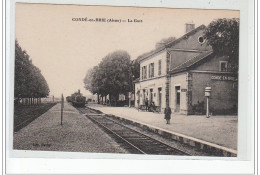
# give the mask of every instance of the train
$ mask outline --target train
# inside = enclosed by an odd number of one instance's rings
[[[67,96],[66,98],[67,102],[72,103],[73,106],[78,107],[84,107],[86,103],[86,97],[81,94],[79,89],[78,92],[73,93],[71,96]]]
[[[72,102],[72,100],[71,96],[67,96],[66,99],[67,102]]]

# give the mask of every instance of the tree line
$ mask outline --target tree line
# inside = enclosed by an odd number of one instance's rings
[[[128,92],[134,92],[134,85],[133,81],[139,77],[140,67],[139,63],[135,60],[131,61],[130,56],[126,51],[119,50],[105,56],[99,64],[88,71],[84,79],[85,88],[93,94],[97,94],[98,98],[98,104],[101,96],[102,100],[105,96],[105,101],[109,100],[109,102],[116,105],[120,94],[124,94],[128,99]],[[108,94],[110,99],[106,99]]]
[[[17,40],[15,42],[15,75],[14,90],[15,104],[23,103],[24,104],[37,104],[41,102],[40,98],[43,98],[48,96],[50,91],[47,83],[39,68],[32,64],[32,61],[26,51],[22,49]]]

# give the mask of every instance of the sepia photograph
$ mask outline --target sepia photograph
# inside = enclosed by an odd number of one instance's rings
[[[98,6],[59,4],[20,3],[16,2],[15,7],[14,88],[12,150],[93,153],[108,153],[124,155],[130,154],[143,155],[190,156],[209,157],[238,157],[238,132],[239,70],[240,10],[158,8],[138,7]]]

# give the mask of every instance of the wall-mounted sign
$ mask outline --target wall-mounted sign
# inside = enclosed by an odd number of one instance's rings
[[[181,92],[187,92],[187,89],[181,89]]]
[[[228,81],[237,81],[237,78],[232,76],[218,75],[213,75],[215,76],[211,76],[211,80]]]

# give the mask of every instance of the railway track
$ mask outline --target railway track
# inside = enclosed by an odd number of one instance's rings
[[[191,155],[171,146],[164,143],[149,136],[133,129],[116,121],[109,118],[105,115],[99,114],[95,111],[91,109],[87,108],[77,108],[82,114],[88,117],[91,121],[99,126],[108,134],[113,138],[114,138],[117,143],[131,153],[136,154],[142,154],[165,155]]]

